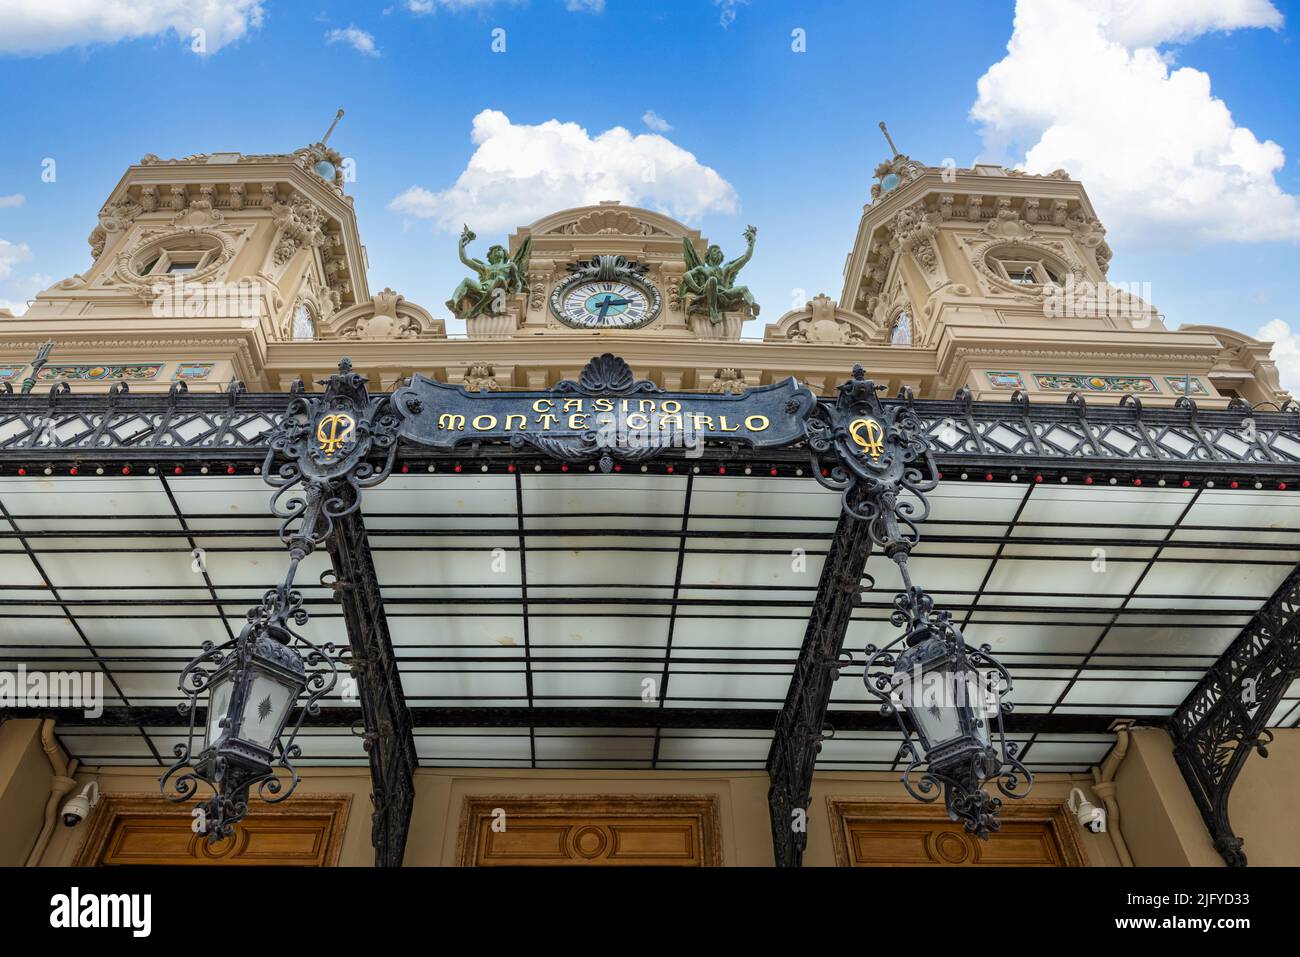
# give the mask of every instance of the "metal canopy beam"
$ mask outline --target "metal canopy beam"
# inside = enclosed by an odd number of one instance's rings
[[[1244,841],[1232,832],[1228,806],[1232,788],[1252,750],[1265,757],[1272,734],[1265,729],[1291,683],[1300,673],[1300,568],[1295,569],[1195,687],[1169,720],[1175,757],[1218,850],[1229,866],[1245,866]]]
[[[812,778],[821,743],[837,667],[854,606],[861,599],[862,575],[873,544],[867,524],[845,512],[840,517],[820,576],[816,597],[784,704],[777,716],[766,768],[771,781],[768,798],[776,865],[791,867],[800,866],[807,841],[806,828]]]
[[[408,708],[412,728],[611,728],[693,730],[771,730],[782,712],[772,708],[700,708],[678,707],[655,709],[640,707],[418,707]],[[91,723],[80,709],[0,709],[0,718],[54,717],[62,729],[80,727],[163,728],[175,726],[177,719],[175,707],[108,707]],[[1023,734],[1107,734],[1115,716],[1108,714],[1057,714],[1016,712],[1006,718],[1007,731]],[[875,709],[828,711],[824,723],[839,732],[896,732],[896,722]],[[323,707],[318,715],[306,718],[304,728],[351,728],[364,719],[361,707]],[[1136,717],[1136,723],[1154,723],[1160,719]],[[200,722],[206,715],[206,709],[199,708]]]
[[[335,575],[333,586],[342,606],[351,649],[351,664],[365,730],[364,746],[369,758],[372,782],[372,840],[376,856],[376,866],[402,866],[414,795],[413,772],[418,765],[411,722],[385,614],[378,580],[362,516],[358,509],[339,521],[327,544]]]

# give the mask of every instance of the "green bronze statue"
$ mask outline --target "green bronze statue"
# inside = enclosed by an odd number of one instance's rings
[[[759,307],[747,287],[735,285],[737,274],[752,256],[757,230],[752,224],[743,232],[748,245],[745,253],[730,262],[723,264],[724,255],[718,245],[709,245],[702,261],[688,239],[684,239],[684,254],[687,270],[681,281],[680,292],[688,314],[706,314],[712,323],[722,323],[725,312],[748,309],[752,317],[759,315]]]
[[[526,275],[531,249],[531,237],[524,240],[519,249],[512,257],[502,245],[494,245],[489,248],[486,262],[466,256],[466,246],[478,237],[466,225],[460,235],[459,254],[460,261],[475,271],[476,276],[468,277],[461,282],[446,305],[458,319],[471,319],[486,313],[504,313],[506,296],[526,290]]]

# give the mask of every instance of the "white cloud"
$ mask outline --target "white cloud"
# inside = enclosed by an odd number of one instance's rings
[[[25,196],[21,193],[0,196],[0,208],[7,208],[20,207],[25,204]]]
[[[647,110],[642,116],[642,122],[649,128],[659,133],[664,133],[673,129],[672,125],[653,110]]]
[[[1300,332],[1293,332],[1287,322],[1281,319],[1274,319],[1263,326],[1254,334],[1257,339],[1274,342],[1270,356],[1278,368],[1280,381],[1283,388],[1300,397]]]
[[[1300,238],[1300,201],[1279,187],[1274,176],[1286,164],[1282,147],[1235,124],[1226,103],[1212,95],[1209,74],[1189,67],[1171,68],[1172,57],[1156,49],[1157,44],[1186,41],[1208,32],[1282,25],[1281,14],[1265,0],[1018,0],[1008,55],[981,76],[972,116],[983,125],[986,148],[996,153],[1011,143],[1030,144],[1021,165],[1038,174],[1062,167],[1086,185],[1108,226],[1131,235],[1177,235],[1196,240],[1259,241]]]
[[[605,0],[565,0],[565,5],[567,10],[573,12],[581,12],[598,13],[603,12],[605,4]]]
[[[193,30],[204,30],[203,54],[212,54],[261,25],[264,12],[260,0],[5,0],[0,5],[0,53],[43,54],[66,48],[155,36],[173,32],[182,43],[191,44]]]
[[[30,249],[26,244],[14,244],[0,238],[0,280],[5,280],[10,278],[16,265],[20,263],[30,261],[32,257]]]
[[[523,0],[406,0],[404,6],[408,12],[418,15],[427,15],[435,13],[439,9],[454,11],[488,8],[503,2],[517,4]],[[603,0],[596,0],[596,2],[603,4]]]
[[[680,219],[693,220],[708,212],[734,213],[738,202],[734,188],[713,169],[698,162],[694,155],[657,134],[634,135],[622,127],[614,127],[593,137],[581,126],[552,119],[537,125],[513,124],[504,113],[488,109],[474,117],[471,139],[477,148],[452,187],[436,192],[414,185],[391,201],[388,208],[401,214],[433,220],[438,229],[456,233],[464,222],[483,233],[519,226],[554,210],[612,200],[659,209]]]
[[[352,25],[344,29],[332,29],[326,35],[327,42],[331,44],[341,42],[346,43],[364,55],[375,57],[382,55],[375,44],[373,35]]]

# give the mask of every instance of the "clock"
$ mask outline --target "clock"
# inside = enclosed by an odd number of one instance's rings
[[[551,296],[551,308],[557,319],[565,325],[579,329],[632,329],[642,327],[655,319],[660,311],[662,299],[657,289],[631,270],[621,270],[622,275],[613,275],[606,278],[591,278],[590,274],[576,273],[558,285]]]

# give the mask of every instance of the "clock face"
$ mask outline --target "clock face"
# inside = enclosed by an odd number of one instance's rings
[[[552,308],[560,321],[574,328],[591,329],[630,329],[645,325],[658,315],[660,296],[651,286],[616,279],[608,281],[592,280],[560,285],[552,299]]]

